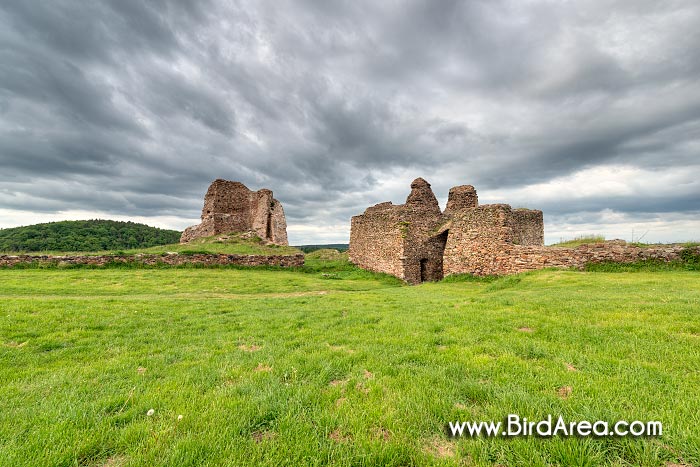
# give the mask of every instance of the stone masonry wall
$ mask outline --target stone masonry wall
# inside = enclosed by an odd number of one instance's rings
[[[512,221],[512,211],[509,205],[502,204],[481,205],[476,208],[463,211],[453,217],[444,253],[443,269],[445,275],[468,272],[464,269],[469,269],[472,274],[481,275],[481,270],[490,271],[496,268],[505,245],[512,245],[513,236]]]
[[[438,202],[428,182],[421,178],[416,178],[411,185],[411,192],[408,196],[406,202],[401,208],[406,232],[403,251],[403,279],[412,284],[416,284],[428,280],[439,280],[443,278],[443,254],[446,238],[437,231],[443,218]]]
[[[173,253],[164,255],[151,254],[129,255],[97,255],[93,256],[83,255],[60,256],[34,255],[0,255],[0,267],[11,267],[22,264],[38,263],[42,264],[103,266],[110,263],[135,263],[147,265],[155,265],[164,264],[174,266],[189,264],[210,266],[215,265],[268,266],[293,267],[300,267],[304,265],[304,254],[286,255],[247,255],[225,254],[197,254],[185,255]]]
[[[400,278],[404,278],[403,263],[403,247],[405,238],[407,234],[407,225],[403,223],[400,208],[389,202],[376,205],[367,209],[363,215],[354,216],[351,221],[351,235],[348,253],[350,261],[362,268],[377,272],[387,273]]]
[[[445,214],[449,214],[461,210],[474,208],[478,206],[478,197],[475,188],[471,185],[463,185],[461,186],[452,187],[449,192],[448,199],[445,211]]]
[[[542,246],[544,243],[544,224],[542,211],[519,208],[512,210],[512,216],[511,227],[513,231],[513,243],[520,245],[529,245]]]

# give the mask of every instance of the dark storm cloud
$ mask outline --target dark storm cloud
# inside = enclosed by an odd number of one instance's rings
[[[700,10],[695,1],[595,1],[568,3],[505,1],[302,2],[258,1],[121,1],[84,2],[59,0],[51,2],[5,2],[0,10],[0,208],[46,212],[78,208],[121,215],[197,217],[202,195],[210,181],[220,177],[243,181],[252,188],[270,187],[284,204],[291,224],[348,223],[348,216],[387,198],[401,203],[414,176],[428,177],[441,200],[451,185],[472,183],[489,199],[489,191],[505,189],[512,193],[598,167],[631,166],[645,173],[660,173],[666,184],[683,183],[683,189],[659,189],[650,178],[651,200],[641,203],[637,194],[575,196],[576,186],[537,199],[541,206],[556,216],[567,212],[593,212],[608,208],[630,213],[696,212],[700,196],[698,160],[700,128]],[[682,167],[693,176],[684,182]]]
[[[574,212],[598,212],[603,207],[635,215],[649,213],[661,213],[684,212],[700,214],[700,193],[684,193],[680,194],[657,196],[651,196],[642,200],[636,197],[628,196],[600,196],[577,200],[567,200],[566,206],[554,201],[543,203],[539,208],[553,215],[559,215]]]
[[[653,146],[640,147],[637,141],[668,131],[672,131],[682,125],[692,124],[696,129],[700,129],[700,96],[682,95],[677,102],[656,102],[653,107],[626,110],[606,109],[606,113],[571,122],[547,121],[548,127],[531,141],[523,139],[519,148],[513,148],[523,166],[519,171],[502,170],[498,165],[484,171],[484,186],[494,187],[541,182],[563,174],[569,174],[579,169],[614,162],[658,168],[669,165],[669,153],[678,143],[676,139],[656,140]],[[698,161],[698,150],[692,150],[676,155],[672,165],[690,165]],[[652,157],[645,160],[650,152]]]

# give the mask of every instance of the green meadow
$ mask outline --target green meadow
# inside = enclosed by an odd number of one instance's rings
[[[680,270],[544,271],[502,278],[477,279],[462,277],[410,287],[390,277],[358,270],[338,258],[309,257],[307,267],[298,270],[219,268],[0,269],[0,466],[277,466],[281,465],[346,466],[695,466],[700,465],[700,272]],[[659,420],[664,424],[662,437],[449,438],[444,429],[449,421],[501,421],[511,412],[534,421],[561,414],[567,421]]]

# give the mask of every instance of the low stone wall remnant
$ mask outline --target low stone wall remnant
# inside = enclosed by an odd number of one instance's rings
[[[681,260],[681,252],[688,250],[700,256],[700,247],[688,248],[679,244],[642,247],[627,244],[619,239],[605,242],[586,244],[573,248],[550,246],[528,246],[500,243],[485,249],[483,244],[468,244],[460,253],[461,260],[449,263],[451,274],[467,273],[479,276],[513,274],[545,268],[572,268],[583,269],[586,264],[605,263],[632,263],[648,260],[668,262]]]
[[[22,264],[30,264],[34,263],[49,265],[53,264],[61,266],[68,265],[79,265],[102,266],[113,263],[128,263],[141,264],[150,266],[163,265],[177,266],[190,264],[207,266],[224,265],[259,266],[300,267],[304,265],[304,254],[286,255],[249,255],[227,254],[186,254],[170,253],[168,254],[107,255],[70,255],[62,256],[40,255],[0,255],[0,267],[11,267]]]

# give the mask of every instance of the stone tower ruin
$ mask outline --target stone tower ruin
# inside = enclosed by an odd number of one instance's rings
[[[450,190],[446,210],[442,212],[428,182],[418,177],[411,185],[411,191],[404,205],[394,205],[389,201],[369,208],[361,215],[352,217],[349,257],[353,263],[363,268],[393,275],[413,284],[425,281],[440,280],[446,275],[458,273],[484,274],[500,274],[510,266],[517,267],[515,249],[544,245],[544,228],[542,210],[513,209],[507,204],[479,205],[476,191],[472,185],[457,186]]]
[[[273,198],[273,192],[268,189],[262,189],[258,191],[251,191],[243,184],[239,182],[217,179],[209,187],[205,196],[201,217],[202,223],[189,227],[183,232],[180,242],[185,243],[197,238],[223,234],[245,232],[252,232],[262,239],[278,245],[288,245],[285,214],[280,202]]]

